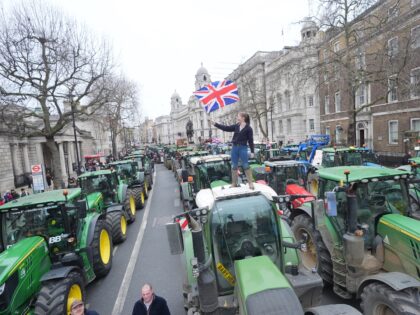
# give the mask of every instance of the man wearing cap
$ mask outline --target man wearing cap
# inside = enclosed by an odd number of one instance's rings
[[[141,299],[136,302],[133,309],[132,315],[171,315],[165,299],[154,294],[153,287],[149,284],[145,284],[142,288],[141,295]]]
[[[83,301],[77,299],[73,301],[73,302],[71,305],[71,315],[99,315],[96,311],[90,310],[85,309]]]

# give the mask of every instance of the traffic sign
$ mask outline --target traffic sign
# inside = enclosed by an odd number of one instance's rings
[[[31,170],[32,174],[35,174],[42,173],[42,168],[41,164],[35,164],[37,165],[32,165]]]

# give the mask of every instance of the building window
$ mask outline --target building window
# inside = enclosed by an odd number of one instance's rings
[[[396,120],[390,120],[392,121],[388,121],[388,128],[389,140],[389,144],[398,144],[398,121]]]
[[[276,96],[277,102],[277,106],[280,113],[282,110],[282,95],[281,93],[277,93]]]
[[[395,75],[388,78],[388,102],[394,102],[398,100],[397,90],[398,80],[396,76]]]
[[[388,40],[388,57],[391,59],[395,58],[397,56],[398,52],[398,37],[394,37]]]
[[[325,133],[326,135],[330,135],[330,127],[325,127]]]
[[[287,133],[290,134],[292,130],[291,123],[291,119],[289,119],[291,118],[287,119]]]
[[[324,104],[324,108],[325,114],[329,114],[329,97],[327,94],[325,97]]]
[[[356,52],[355,61],[355,63],[356,69],[360,70],[364,70],[366,65],[365,58],[365,53],[363,49],[359,47]]]
[[[314,131],[315,129],[314,119],[309,119],[309,129],[310,131]]]
[[[341,96],[339,91],[335,93],[335,112],[340,112],[341,110]]]
[[[283,134],[283,121],[281,120],[278,121],[279,130],[279,134]]]
[[[333,46],[333,50],[336,54],[340,49],[340,43],[341,42],[338,41],[334,42]]]
[[[313,95],[309,95],[308,98],[308,105],[309,107],[313,107],[314,105],[314,100]]]
[[[285,97],[286,109],[286,110],[290,110],[291,108],[291,99],[290,90],[289,92],[288,90],[284,92]]]
[[[388,9],[388,19],[391,20],[397,17],[398,17],[399,13],[399,10],[398,3],[394,5]]]
[[[340,126],[336,126],[336,134],[335,141],[336,139],[336,144],[340,144],[342,143],[343,133],[343,128]]]
[[[412,98],[416,98],[420,97],[420,68],[415,68],[417,69],[412,69],[410,72],[410,93]]]
[[[412,48],[414,48],[415,49],[420,47],[420,25],[411,29],[411,42]]]
[[[413,131],[420,131],[420,118],[412,118],[410,122],[410,130]]]
[[[307,131],[307,129],[306,120],[303,120],[304,130],[305,134]]]
[[[356,92],[355,98],[356,106],[357,107],[365,105],[367,102],[367,87],[366,83],[362,82],[357,89]]]

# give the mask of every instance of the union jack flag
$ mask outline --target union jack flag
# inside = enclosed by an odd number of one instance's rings
[[[209,113],[223,107],[239,101],[238,90],[237,85],[233,82],[226,80],[221,81],[216,81],[209,84],[194,92],[194,95],[205,105],[205,109],[207,113]]]

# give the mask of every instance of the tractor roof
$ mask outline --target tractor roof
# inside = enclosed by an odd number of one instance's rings
[[[14,208],[25,207],[32,205],[50,203],[66,202],[66,199],[63,193],[64,189],[54,190],[42,193],[30,195],[23,197],[17,199],[0,206],[0,211],[7,210]],[[81,192],[81,188],[76,188],[74,189],[67,189],[68,192],[67,199],[70,200],[74,199],[80,196]]]
[[[212,155],[200,156],[192,157],[190,160],[191,164],[198,165],[198,164],[202,164],[210,162],[225,161],[230,161],[230,155],[224,154],[221,154],[217,155]]]
[[[340,167],[323,168],[318,171],[320,177],[339,182],[340,181],[346,181],[345,171],[350,171],[349,178],[350,182],[360,181],[364,179],[380,178],[393,177],[398,176],[407,177],[411,175],[410,172],[389,168],[384,167],[382,168],[366,166],[338,166]]]
[[[98,176],[101,175],[107,175],[112,173],[113,171],[108,169],[107,170],[103,170],[88,172],[86,172],[80,175],[79,178],[92,177]]]
[[[295,160],[286,160],[284,161],[279,161],[267,162],[269,161],[264,162],[265,165],[271,167],[289,167],[298,166],[302,164]]]
[[[202,156],[209,155],[209,152],[207,151],[184,151],[180,154],[182,154],[182,156]]]
[[[218,200],[237,198],[243,197],[251,195],[256,195],[263,194],[267,199],[272,200],[274,196],[277,196],[276,192],[269,186],[257,183],[254,183],[254,190],[251,190],[248,185],[243,185],[243,184],[239,187],[230,187],[230,184],[213,188],[203,189],[199,191],[196,197],[196,202],[198,207],[208,207],[210,210],[213,206],[215,201]]]
[[[324,152],[333,153],[338,152],[348,152],[352,151],[357,152],[367,152],[371,151],[370,149],[363,147],[354,147],[350,146],[352,147],[342,147],[336,148],[332,147],[322,148],[323,153]]]
[[[108,165],[120,165],[125,164],[132,163],[135,161],[129,160],[119,160],[121,161],[117,161],[109,163]]]

